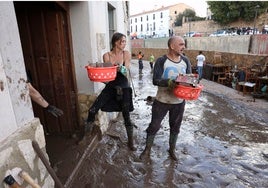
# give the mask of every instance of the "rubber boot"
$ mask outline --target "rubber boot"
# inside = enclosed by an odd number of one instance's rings
[[[155,136],[153,135],[154,136],[150,135],[152,136],[147,135],[146,140],[146,146],[143,152],[141,153],[140,158],[140,159],[144,160],[145,158],[149,158],[150,156],[151,149],[154,141]]]
[[[122,104],[122,113],[126,129],[128,138],[128,146],[130,150],[135,151],[136,151],[136,148],[134,147],[133,136],[133,127],[135,126],[134,123],[131,122],[130,118],[129,105],[127,104]]]
[[[176,161],[179,159],[177,158],[175,153],[176,143],[178,136],[177,134],[170,134],[169,143],[169,149],[168,151],[171,158]]]
[[[128,140],[128,146],[131,151],[136,151],[137,150],[135,146],[134,147],[133,136],[133,126],[125,126],[126,128]]]

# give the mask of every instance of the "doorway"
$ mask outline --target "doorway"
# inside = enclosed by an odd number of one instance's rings
[[[78,109],[77,92],[75,80],[73,59],[72,54],[69,15],[68,3],[64,2],[14,2],[15,9],[18,25],[26,70],[31,80],[32,85],[34,86],[49,103],[63,110],[64,114],[60,117],[56,118],[39,105],[33,102],[33,107],[34,115],[39,118],[46,134],[55,135],[62,135],[71,133],[79,128],[78,117]]]

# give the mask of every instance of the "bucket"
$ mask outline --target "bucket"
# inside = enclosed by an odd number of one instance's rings
[[[196,87],[181,85],[177,85],[174,89],[174,95],[179,98],[181,99],[190,100],[194,100],[198,99],[199,96],[203,88],[203,85],[198,84]]]
[[[117,73],[117,66],[107,67],[99,67],[85,66],[85,67],[87,70],[88,76],[91,81],[96,82],[107,82],[115,80]]]

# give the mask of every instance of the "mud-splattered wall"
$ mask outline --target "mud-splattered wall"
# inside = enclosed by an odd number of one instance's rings
[[[26,82],[26,75],[24,62],[22,50],[19,35],[18,27],[16,22],[16,18],[14,8],[12,2],[1,2],[0,11],[0,50],[1,62],[0,64],[1,68],[0,75],[2,83],[2,88],[0,92],[1,97],[0,114],[1,120],[0,129],[3,129],[6,134],[10,133],[15,131],[16,127],[22,126],[34,118],[32,108],[30,97],[29,98]],[[4,136],[1,130],[0,136],[0,140],[2,140]],[[3,122],[11,123],[13,124],[3,124]],[[8,115],[4,116],[8,111]]]
[[[19,35],[13,2],[0,2],[0,85],[0,162],[0,179],[2,180],[9,175],[16,176],[16,180],[25,188],[27,184],[18,178],[18,170],[24,170],[38,182],[43,187],[54,187],[54,182],[39,158],[37,157],[36,153],[33,149],[31,141],[36,140],[39,144],[41,149],[45,150],[45,141],[43,128],[38,118],[34,118],[31,102],[26,83],[26,75]],[[0,183],[0,187],[4,187],[3,182]]]

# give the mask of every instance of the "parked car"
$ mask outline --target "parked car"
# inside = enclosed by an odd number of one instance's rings
[[[264,34],[268,34],[268,25],[264,25],[263,28],[262,33]]]
[[[200,33],[196,33],[191,36],[193,37],[202,37],[202,34]]]
[[[221,36],[226,36],[231,35],[225,30],[219,30],[215,32],[214,32],[208,36],[213,37],[218,36],[216,37]]]
[[[193,37],[194,33],[195,34],[197,33],[193,31],[192,32],[188,32],[183,36],[186,37]]]

